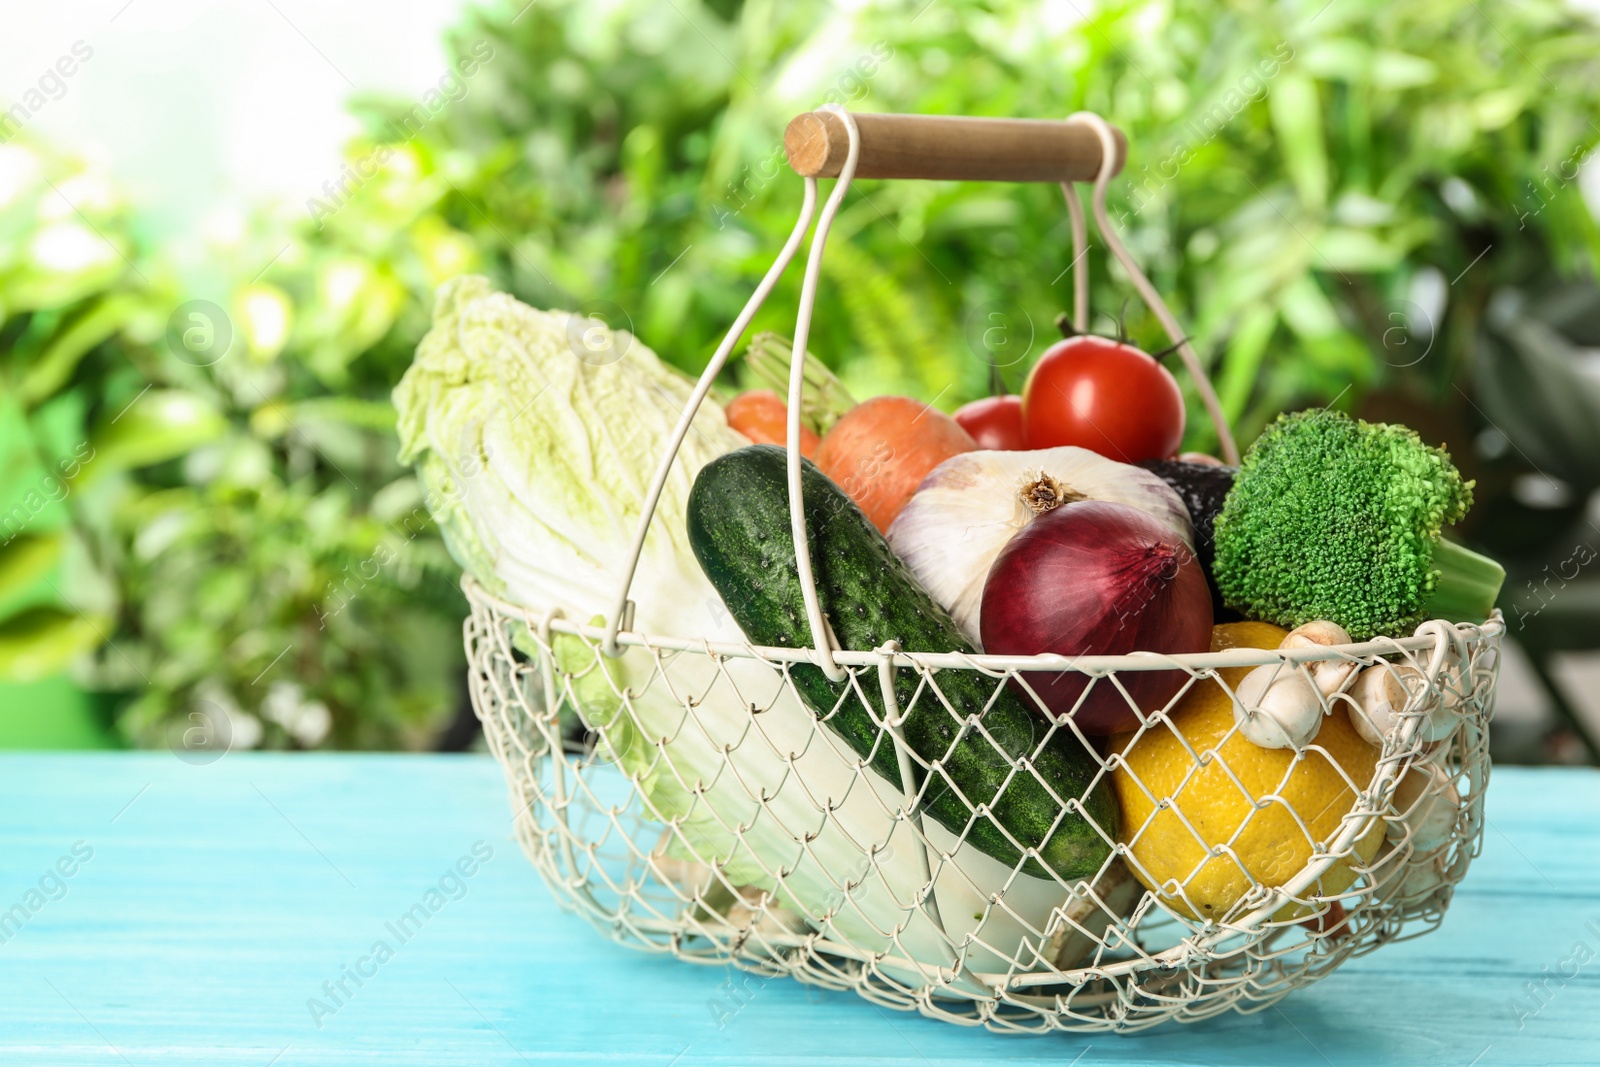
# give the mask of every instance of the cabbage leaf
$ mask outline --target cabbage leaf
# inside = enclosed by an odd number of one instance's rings
[[[609,609],[650,481],[692,387],[636,338],[570,314],[527,307],[479,277],[462,277],[440,287],[432,326],[395,393],[402,460],[415,464],[448,548],[467,573],[502,598],[537,612],[559,608],[567,619],[594,621]],[[952,956],[916,896],[925,879],[913,824],[895,816],[903,797],[811,716],[778,671],[757,660],[633,648],[612,659],[577,637],[561,636],[552,649],[563,683],[561,698],[601,735],[602,752],[636,785],[647,816],[666,827],[658,855],[710,864],[732,889],[749,886],[772,894],[825,935],[880,954],[898,978],[920,984],[931,979],[917,964],[948,965]],[[686,537],[685,508],[694,477],[709,460],[748,443],[708,400],[696,416],[660,500],[631,591],[636,632],[742,643],[742,635],[696,562]],[[982,939],[993,946],[1023,935],[1010,912],[1024,904],[1022,889],[1008,890],[1007,908],[990,908],[989,893],[1012,880],[994,861],[952,841],[934,879],[949,934],[958,940],[983,918]],[[1048,890],[1023,909],[1037,928],[1061,894]]]

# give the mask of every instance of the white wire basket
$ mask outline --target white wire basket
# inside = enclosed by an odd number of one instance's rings
[[[1241,647],[1190,656],[1025,657],[834,648],[817,599],[805,536],[793,543],[815,647],[770,648],[697,636],[635,632],[628,590],[656,504],[695,409],[812,224],[818,174],[839,175],[811,244],[793,350],[804,353],[826,232],[861,159],[876,159],[876,176],[1005,177],[1005,140],[1028,128],[977,127],[974,169],[904,161],[918,116],[853,116],[834,108],[791,123],[790,154],[807,182],[801,217],[783,250],[708,365],[649,492],[612,613],[590,625],[564,617],[570,605],[513,605],[468,579],[466,641],[474,706],[508,779],[519,841],[559,902],[623,945],[859,993],[875,1003],[1002,1031],[1121,1031],[1265,1008],[1353,956],[1436,928],[1481,842],[1488,739],[1503,620],[1473,626],[1427,621],[1410,637],[1284,651]],[[1020,842],[1010,864],[975,846],[972,828],[991,816],[978,802],[964,831],[924,817],[934,796],[956,786],[936,754],[914,752],[901,727],[912,715],[955,714],[939,686],[960,671],[999,691],[1030,671],[1077,672],[1122,695],[1140,725],[1127,736],[1087,738],[1068,717],[1036,743],[1081,746],[1095,772],[1079,796],[1059,796],[1058,820],[1082,820],[1103,861],[1067,879]],[[1241,676],[1258,665],[1306,676],[1333,669],[1344,681],[1323,697],[1324,725],[1312,743],[1290,750],[1259,750],[1242,736],[1230,713]],[[1094,179],[1093,211],[1105,242],[1175,340],[1182,334],[1105,219],[1105,186],[1122,161],[1119,136],[1096,115],[1050,124],[1073,230],[1077,263],[1086,244],[1084,217],[1070,181]],[[801,700],[791,672],[803,663],[846,681],[899,761],[901,786],[894,785]],[[1404,695],[1379,750],[1348,726],[1352,687],[1364,670],[1390,673]],[[1121,681],[1148,670],[1183,671],[1184,687],[1162,708],[1138,707]],[[798,449],[802,360],[795,358],[789,402],[789,482],[795,529],[802,531]],[[982,713],[962,722],[961,737],[988,739],[1015,776],[1039,776],[1027,752],[1008,751],[985,730]],[[1192,349],[1179,345],[1231,460],[1238,456]],[[1076,322],[1087,321],[1086,271],[1075,277]],[[901,706],[894,694],[906,671],[916,675],[915,697]],[[1096,817],[1095,791],[1117,797],[1115,818]],[[811,154],[795,151],[795,130],[824,142]],[[1164,746],[1164,763],[1134,756],[1142,743]],[[1196,727],[1200,706],[1212,708],[1209,728]],[[882,695],[882,715],[864,693]]]

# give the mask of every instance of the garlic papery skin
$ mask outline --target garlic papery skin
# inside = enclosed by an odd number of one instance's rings
[[[1241,734],[1258,747],[1273,749],[1300,749],[1312,742],[1319,731],[1324,711],[1321,695],[1304,673],[1289,664],[1272,664],[1255,667],[1241,680],[1235,691],[1234,718]]]
[[[1138,467],[1119,463],[1077,446],[1029,451],[976,451],[954,456],[931,471],[887,531],[887,541],[937,603],[948,610],[966,638],[980,650],[979,616],[985,582],[992,564],[1006,544],[1038,514],[1085,499],[1130,504],[1172,529],[1192,551],[1193,532],[1182,499],[1157,475]]]
[[[1280,650],[1335,646],[1350,644],[1352,639],[1345,629],[1330,621],[1320,620],[1304,624],[1291,631],[1279,646]],[[1359,667],[1359,663],[1352,660],[1323,660],[1310,662],[1306,664],[1319,691],[1325,696],[1331,696],[1340,691]]]
[[[1442,708],[1437,693],[1429,693],[1426,676],[1410,664],[1379,663],[1362,670],[1348,693],[1347,708],[1353,727],[1368,742],[1381,747],[1387,737],[1399,724],[1408,704],[1414,699],[1420,700],[1424,718],[1416,735],[1418,740],[1429,743],[1446,739],[1459,723],[1459,716]]]

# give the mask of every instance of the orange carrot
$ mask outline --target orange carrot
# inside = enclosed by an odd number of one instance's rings
[[[935,467],[952,456],[978,449],[975,441],[955,420],[910,397],[882,396],[862,402],[840,417],[824,438],[814,460],[856,503],[881,532],[886,530],[926,476]]]
[[[726,406],[724,413],[729,426],[755,443],[785,446],[787,441],[787,406],[772,390],[758,389],[741,393]],[[820,443],[818,436],[803,425],[800,430],[801,454],[809,458],[813,457]]]

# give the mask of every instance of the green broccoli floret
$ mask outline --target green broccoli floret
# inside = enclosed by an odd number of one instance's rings
[[[1488,618],[1504,578],[1504,569],[1492,560],[1441,538],[1442,527],[1459,521],[1471,507],[1473,482],[1464,481],[1445,450],[1428,446],[1410,428],[1354,420],[1337,412],[1319,410],[1280,416],[1249,449],[1215,524],[1214,577],[1226,604],[1250,617],[1292,628],[1320,618],[1340,624],[1357,640],[1410,633],[1425,618],[1475,623]]]

